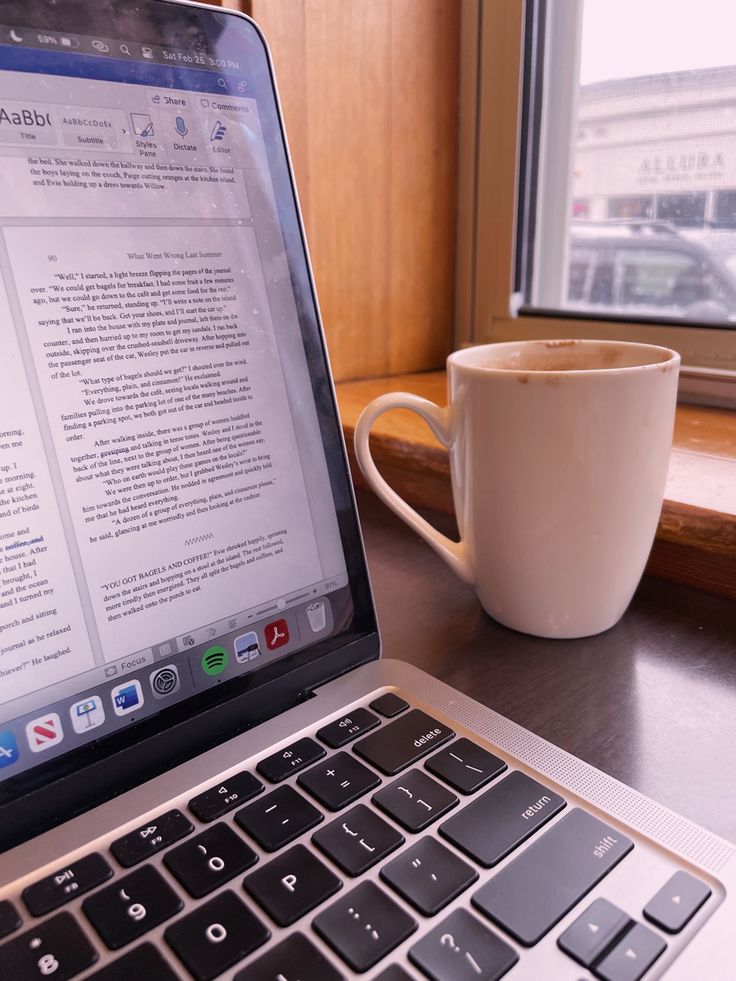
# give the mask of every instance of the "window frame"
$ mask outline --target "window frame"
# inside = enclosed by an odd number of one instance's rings
[[[682,355],[680,398],[704,403],[736,406],[736,329],[644,322],[525,305],[517,286],[517,229],[530,229],[530,221],[536,221],[532,264],[540,248],[555,249],[555,233],[559,246],[560,210],[565,221],[572,195],[546,195],[555,204],[536,215],[527,171],[520,167],[526,134],[520,118],[524,110],[534,126],[539,126],[544,113],[538,72],[525,91],[525,35],[534,31],[533,41],[545,52],[545,69],[551,63],[547,53],[553,44],[577,45],[574,31],[579,30],[582,0],[463,0],[461,15],[461,50],[456,318],[456,345],[523,339],[594,337],[649,342],[677,349]],[[577,65],[557,57],[552,64],[566,62],[553,78],[546,77],[548,104],[550,83],[555,89],[555,127],[574,125],[576,113],[570,94],[571,77],[577,86]],[[540,186],[552,179],[569,181],[568,159],[544,146],[540,141]],[[561,122],[559,97],[566,88],[570,110]],[[560,267],[567,255],[557,246]],[[542,18],[536,16],[537,2],[541,7]]]

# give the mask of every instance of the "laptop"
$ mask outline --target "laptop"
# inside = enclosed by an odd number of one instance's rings
[[[0,25],[1,351],[3,366],[0,483],[0,981],[87,979],[328,981],[361,975],[373,979],[554,979],[725,978],[732,975],[734,847],[407,664],[383,658],[316,300],[267,46],[254,22],[232,11],[171,2],[7,0]]]

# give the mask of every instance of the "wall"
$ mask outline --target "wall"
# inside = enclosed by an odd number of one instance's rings
[[[460,4],[453,0],[254,0],[245,7],[262,27],[271,45],[334,372],[337,380],[441,368],[453,339],[457,107]]]

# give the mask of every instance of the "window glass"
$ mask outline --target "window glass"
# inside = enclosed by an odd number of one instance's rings
[[[605,316],[674,318],[736,326],[736,52],[732,40],[736,26],[736,4],[731,0],[700,0],[695,17],[691,3],[680,0],[583,0],[574,5],[562,0],[547,0],[547,42],[542,99],[547,102],[541,125],[535,226],[526,231],[535,251],[531,277],[521,286],[528,308],[594,307]],[[553,191],[566,185],[567,199],[555,207]],[[554,18],[565,19],[565,31],[555,27]]]

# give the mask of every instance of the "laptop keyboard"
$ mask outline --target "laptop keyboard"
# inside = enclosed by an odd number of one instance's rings
[[[174,808],[112,842],[106,855],[94,852],[27,887],[20,898],[28,914],[25,931],[15,903],[0,901],[0,906],[0,981],[88,978],[98,981],[165,981],[187,977],[207,981],[235,968],[235,981],[327,981],[375,969],[375,981],[397,981],[422,975],[437,981],[493,981],[508,974],[605,876],[634,850],[634,841],[467,738],[389,692],[269,756],[189,800],[187,809]],[[656,883],[642,915],[649,923],[635,921],[606,898],[597,898],[555,939],[569,960],[571,980],[580,976],[580,966],[604,981],[639,981],[667,949],[667,937],[680,933],[712,894],[705,883],[681,869],[667,883]],[[164,923],[162,938],[178,965],[175,971],[148,934]],[[94,970],[103,949],[120,953],[116,960]],[[300,923],[287,936],[270,943],[274,930]],[[443,917],[441,912],[462,895],[468,900]],[[398,961],[391,952],[417,934]],[[317,936],[338,956],[329,960],[316,941]]]

